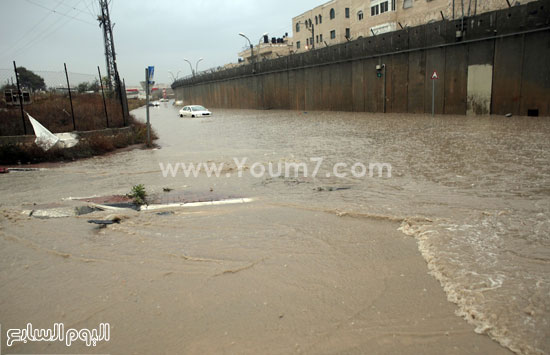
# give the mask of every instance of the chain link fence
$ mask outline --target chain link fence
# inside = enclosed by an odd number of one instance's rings
[[[24,68],[17,66],[20,94],[18,90],[18,82],[14,69],[0,69],[0,92],[2,96],[0,100],[0,136],[6,136],[25,135],[34,133],[28,117],[30,115],[53,133],[59,133],[77,131],[87,131],[128,126],[129,116],[126,89],[122,83],[120,90],[108,91],[105,78],[100,79],[100,73],[94,74],[77,73],[63,70],[57,71],[34,70],[30,68]]]

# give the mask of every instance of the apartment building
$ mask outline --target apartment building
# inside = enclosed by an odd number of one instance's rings
[[[313,49],[322,46],[335,44],[355,39],[379,34],[440,20],[458,18],[465,16],[506,8],[520,2],[516,0],[331,0],[292,19],[294,35],[294,49],[298,52]],[[522,3],[530,2],[536,0],[523,0]]]
[[[262,43],[257,44],[259,45],[254,45],[254,56],[252,56],[252,52],[250,48],[245,49],[238,54],[239,58],[243,58],[241,64],[249,64],[255,61],[261,61],[271,59],[276,59],[276,58],[288,55],[294,52],[293,39],[285,35],[283,38],[272,38],[271,40],[267,39]]]
[[[351,37],[351,23],[352,11],[351,4],[352,0],[332,0],[293,18],[294,47],[297,52],[326,46],[343,42]]]

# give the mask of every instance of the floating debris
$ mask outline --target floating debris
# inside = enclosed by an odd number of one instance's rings
[[[8,168],[7,170],[10,172],[31,172],[44,171],[49,169],[41,168]]]
[[[88,220],[88,223],[92,224],[103,225],[108,225],[119,224],[120,222],[121,221],[103,220]]]
[[[96,212],[103,211],[103,209],[96,207],[86,206],[82,206],[80,207],[76,207],[75,210],[77,216],[85,215],[90,214]]]
[[[168,211],[166,212],[162,212],[156,213],[156,215],[161,216],[168,216],[176,214],[172,211]]]
[[[31,216],[35,218],[42,219],[64,218],[76,216],[76,212],[74,208],[67,207],[65,208],[56,208],[40,210],[35,210],[31,212]]]
[[[100,229],[105,228],[109,225],[117,224],[121,222],[117,222],[110,220],[89,220],[88,223],[98,225],[98,226]]]
[[[316,191],[321,192],[325,191],[329,192],[338,191],[351,190],[351,187],[347,186],[343,186],[341,187],[318,187],[313,189]]]

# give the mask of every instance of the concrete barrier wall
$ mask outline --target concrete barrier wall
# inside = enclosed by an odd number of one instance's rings
[[[70,132],[78,135],[79,139],[84,140],[95,137],[110,137],[121,134],[131,135],[133,129],[132,125],[127,127],[117,128],[112,128],[100,130],[90,131],[78,131]],[[37,137],[33,135],[19,136],[0,136],[0,147],[15,145],[33,145]]]
[[[550,0],[544,0],[460,20],[438,22],[381,35],[359,39],[351,42],[250,65],[202,75],[192,79],[177,81],[174,85],[176,96],[187,104],[200,104],[211,108],[318,110],[411,113],[430,113],[432,105],[432,74],[436,70],[440,78],[435,82],[435,111],[439,114],[502,114],[550,116]],[[378,78],[376,65],[385,65],[385,74]],[[463,30],[463,36],[457,39],[457,31]]]

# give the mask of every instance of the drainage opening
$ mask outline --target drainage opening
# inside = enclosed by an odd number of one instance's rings
[[[528,116],[531,117],[538,117],[539,115],[539,110],[537,109],[528,109]]]

